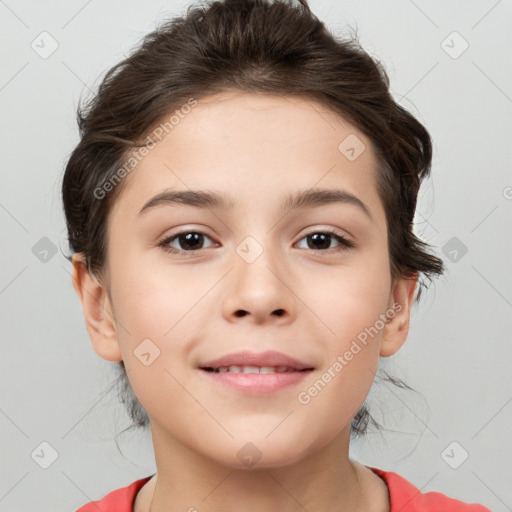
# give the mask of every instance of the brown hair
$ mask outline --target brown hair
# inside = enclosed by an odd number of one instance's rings
[[[116,177],[133,149],[145,146],[148,134],[162,118],[188,102],[190,98],[199,99],[228,89],[282,96],[296,95],[318,101],[356,126],[372,141],[379,163],[378,190],[386,212],[391,273],[393,278],[419,276],[418,300],[425,282],[444,272],[443,261],[429,252],[430,247],[413,233],[413,221],[420,184],[430,173],[432,149],[429,133],[417,119],[393,100],[389,90],[389,79],[383,66],[364,51],[355,37],[347,40],[337,37],[311,12],[306,0],[297,5],[281,0],[226,0],[190,6],[185,16],[166,21],[146,36],[130,54],[106,73],[95,96],[84,106],[79,105],[77,117],[81,139],[69,158],[63,178],[62,193],[70,247],[73,252],[83,254],[88,270],[101,280],[104,273],[107,247],[106,230],[108,214],[127,181],[123,178],[116,187],[106,187]],[[134,395],[122,361],[120,365],[121,398],[135,426],[145,427],[148,423],[147,415]],[[364,404],[352,421],[352,434],[365,433],[370,422],[379,428]],[[410,389],[406,384],[387,375],[385,380]],[[104,197],[97,194],[98,189],[110,191]]]

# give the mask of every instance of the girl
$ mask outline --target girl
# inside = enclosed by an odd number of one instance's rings
[[[363,434],[372,418],[364,404],[381,358],[396,354],[407,338],[411,308],[423,283],[421,276],[431,279],[443,272],[443,264],[412,231],[419,185],[430,173],[432,147],[428,131],[390,97],[387,73],[353,41],[338,40],[312,13],[304,0],[297,7],[283,1],[227,0],[192,9],[149,34],[131,55],[108,72],[95,97],[79,114],[80,140],[65,169],[62,192],[73,265],[73,284],[82,304],[87,329],[96,354],[121,366],[128,390],[134,390],[127,408],[141,426],[150,426],[158,472],[82,507],[78,511],[157,512],[233,510],[335,512],[486,511],[484,506],[467,504],[436,492],[423,493],[399,475],[355,462],[348,457],[350,434]]]

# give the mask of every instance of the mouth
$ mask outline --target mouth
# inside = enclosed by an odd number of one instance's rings
[[[241,352],[227,355],[212,361],[201,363],[198,367],[209,381],[246,394],[255,395],[275,392],[290,386],[296,385],[300,382],[315,369],[312,365],[281,353],[273,351],[260,353]]]
[[[278,373],[290,371],[296,371],[309,370],[313,369],[313,365],[280,352],[270,350],[262,353],[256,353],[248,351],[242,351],[235,353],[228,354],[214,360],[206,361],[199,364],[199,368],[208,371],[220,373],[232,372],[233,373]]]
[[[232,365],[230,366],[223,366],[215,368],[213,367],[201,367],[199,368],[205,371],[214,373],[257,374],[270,374],[292,372],[305,372],[313,370],[313,368],[298,369],[294,367],[282,366],[246,366]]]

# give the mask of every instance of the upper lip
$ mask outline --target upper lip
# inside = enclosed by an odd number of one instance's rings
[[[200,368],[211,368],[216,369],[222,367],[228,367],[233,365],[242,366],[273,367],[285,366],[297,370],[313,369],[312,365],[306,363],[282,353],[275,351],[269,351],[258,353],[244,351],[228,354],[217,359],[204,362],[199,365]]]

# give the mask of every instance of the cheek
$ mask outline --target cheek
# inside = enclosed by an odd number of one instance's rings
[[[193,272],[192,267],[184,265],[166,266],[154,264],[151,260],[145,261],[140,262],[125,260],[112,274],[113,300],[116,306],[116,315],[126,328],[121,332],[123,339],[131,344],[139,342],[146,338],[165,341],[171,337],[176,338],[176,333],[195,325],[190,319],[203,307],[201,301],[215,282],[214,276],[203,273],[198,281],[197,272]]]
[[[176,423],[165,404],[182,404],[188,397],[180,383],[184,382],[183,375],[185,371],[192,340],[197,339],[198,330],[197,314],[206,318],[205,304],[200,299],[212,285],[209,281],[205,282],[203,289],[187,284],[187,279],[175,270],[173,275],[164,275],[151,269],[150,265],[139,266],[140,272],[127,271],[121,274],[121,268],[118,275],[127,277],[112,283],[115,294],[112,299],[116,305],[116,315],[123,327],[117,329],[118,337],[126,370],[134,393],[141,404],[151,417],[159,418],[172,424]]]
[[[344,345],[364,330],[374,325],[381,314],[386,312],[389,302],[391,287],[391,279],[386,254],[382,250],[380,254],[372,254],[355,263],[344,267],[326,268],[317,267],[309,272],[303,272],[301,278],[297,282],[297,286],[304,303],[315,313],[314,320],[325,334],[329,344],[339,350],[343,349]]]
[[[309,429],[313,438],[326,439],[335,435],[345,425],[349,424],[364,402],[373,383],[377,369],[384,322],[379,316],[386,313],[389,297],[390,280],[385,273],[354,272],[344,276],[344,280],[337,286],[324,282],[325,286],[329,286],[329,297],[317,302],[313,308],[329,327],[318,341],[324,355],[322,365],[314,379],[301,389],[297,398],[299,403],[310,419]]]
[[[123,358],[133,389],[139,400],[148,411],[153,409],[152,405],[166,397],[176,402],[183,399],[183,390],[177,382],[184,382],[182,377],[189,369],[185,366],[190,364],[190,353],[205,336],[204,331],[214,307],[218,306],[210,292],[219,278],[211,272],[203,272],[199,278],[197,272],[184,265],[173,267],[159,267],[146,263],[137,265],[127,261],[125,269],[119,268],[118,273],[113,275],[112,283],[115,294],[112,299],[116,305],[116,315],[123,327],[117,330]],[[133,272],[132,268],[139,268],[138,272]]]
[[[303,394],[298,397],[301,407],[305,407],[310,417],[316,418],[313,424],[320,432],[326,425],[330,425],[333,433],[343,425],[349,424],[366,398],[373,382],[379,361],[380,343],[385,324],[381,317],[388,309],[391,280],[387,267],[381,263],[383,258],[386,263],[385,254],[365,261],[361,266],[353,266],[323,275],[317,273],[315,281],[311,280],[310,293],[304,302],[308,304],[321,320],[318,324],[323,333],[318,340],[324,355],[322,362],[323,366],[314,382],[308,383],[309,387],[301,390]]]

